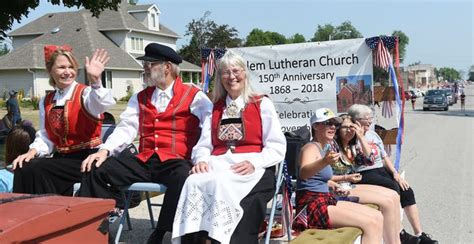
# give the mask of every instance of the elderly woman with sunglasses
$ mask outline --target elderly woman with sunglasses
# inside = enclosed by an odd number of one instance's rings
[[[355,104],[348,108],[348,114],[361,125],[364,133],[364,137],[368,143],[374,155],[374,165],[359,165],[355,170],[362,175],[362,179],[357,184],[368,184],[382,186],[393,190],[400,194],[400,199],[401,205],[415,233],[415,236],[410,235],[404,230],[401,231],[400,236],[402,242],[419,243],[423,244],[428,243],[439,243],[435,240],[432,240],[429,235],[422,231],[419,214],[415,199],[414,193],[408,182],[401,178],[384,149],[382,139],[378,136],[376,132],[370,129],[373,118],[372,111],[367,105]]]
[[[360,204],[348,201],[337,201],[333,193],[329,192],[328,182],[333,176],[331,166],[339,161],[340,155],[335,149],[333,142],[337,126],[342,120],[333,113],[329,108],[319,108],[315,113],[310,120],[313,138],[312,141],[305,145],[302,149],[300,155],[299,168],[299,177],[297,182],[296,201],[296,214],[302,214],[302,210],[306,212],[307,220],[303,222],[299,217],[294,223],[294,227],[298,232],[308,228],[327,229],[349,226],[357,227],[363,230],[362,243],[382,243],[382,236],[383,216],[379,211]]]
[[[374,156],[369,145],[364,137],[364,132],[359,122],[352,120],[350,116],[346,115],[339,116],[342,120],[341,125],[337,128],[335,140],[338,146],[340,155],[339,161],[332,165],[334,175],[332,180],[337,182],[335,187],[341,189],[351,197],[357,197],[359,203],[370,203],[378,205],[384,218],[383,230],[384,238],[384,243],[400,243],[399,231],[401,227],[399,212],[400,210],[400,202],[399,195],[394,191],[381,186],[362,184],[354,185],[350,186],[350,183],[358,183],[362,178],[360,174],[354,172],[355,167],[362,165],[373,165]]]

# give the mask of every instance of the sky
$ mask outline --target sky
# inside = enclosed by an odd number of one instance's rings
[[[185,35],[187,24],[202,17],[207,10],[211,12],[209,19],[220,25],[226,24],[237,29],[239,33],[239,38],[244,39],[252,29],[258,28],[264,31],[270,31],[277,32],[289,37],[297,33],[302,34],[308,40],[312,38],[318,25],[331,24],[336,27],[345,21],[350,21],[355,28],[365,37],[371,37],[381,35],[390,35],[395,30],[402,30],[409,38],[404,65],[408,65],[417,62],[424,64],[432,64],[437,68],[448,67],[460,70],[466,75],[469,69],[474,63],[474,25],[473,20],[474,2],[469,0],[375,0],[369,1],[347,0],[210,0],[139,0],[138,4],[155,3],[161,11],[160,22],[181,36],[177,43],[178,49],[189,42],[189,37]],[[14,22],[13,30],[49,12],[74,11],[78,8],[67,8],[51,4],[45,0],[40,0],[40,5],[18,23]]]

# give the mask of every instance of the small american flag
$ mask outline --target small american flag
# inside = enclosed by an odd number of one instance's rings
[[[293,207],[291,201],[292,189],[292,185],[290,175],[288,174],[288,170],[286,160],[283,164],[283,170],[284,180],[283,191],[282,208],[283,222],[283,226],[291,228],[292,224],[293,216]],[[287,217],[288,215],[288,219],[286,219]]]
[[[308,228],[308,222],[307,209],[307,205],[296,215],[295,219],[297,222],[298,223],[303,224],[305,228]]]

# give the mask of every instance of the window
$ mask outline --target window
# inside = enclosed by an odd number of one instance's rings
[[[152,26],[156,28],[156,15],[155,14],[151,14],[152,22]]]
[[[103,87],[111,89],[112,87],[112,71],[106,71],[102,73],[102,78],[101,76],[102,81],[102,85]]]
[[[133,37],[131,37],[131,48],[132,50],[136,50],[140,51],[143,50],[143,38]]]

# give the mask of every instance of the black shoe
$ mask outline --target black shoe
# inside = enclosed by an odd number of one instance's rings
[[[420,244],[438,244],[438,241],[437,240],[433,240],[430,235],[425,233],[426,232],[422,232],[422,233],[419,237],[420,241],[421,240]]]
[[[408,233],[403,229],[400,233],[400,240],[402,244],[420,244],[421,239],[415,236],[411,235]]]

